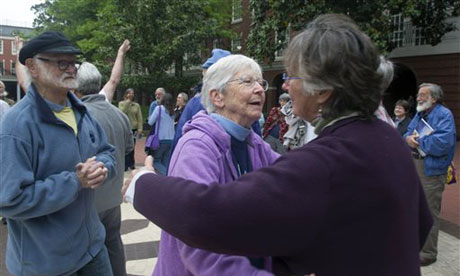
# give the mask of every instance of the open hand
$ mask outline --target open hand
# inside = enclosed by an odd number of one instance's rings
[[[144,171],[148,171],[155,172],[153,165],[154,158],[150,155],[148,156],[147,156],[144,162],[144,167],[139,168],[132,171],[130,176],[126,179],[122,187],[122,191],[121,192],[124,200],[126,203],[125,199],[125,195],[133,179],[139,172]]]

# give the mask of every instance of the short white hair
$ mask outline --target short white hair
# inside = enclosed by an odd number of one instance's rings
[[[77,72],[78,90],[81,94],[85,95],[96,94],[100,91],[101,87],[101,83],[102,77],[99,71],[96,66],[87,62],[82,63]]]
[[[253,59],[243,55],[230,55],[220,59],[208,69],[203,79],[202,94],[201,102],[208,113],[213,113],[215,110],[215,106],[210,97],[210,93],[212,90],[216,90],[220,93],[225,93],[225,87],[228,81],[230,81],[235,75],[241,71],[249,69],[256,73],[262,79],[262,70],[258,63]]]

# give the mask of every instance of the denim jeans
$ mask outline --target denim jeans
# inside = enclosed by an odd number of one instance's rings
[[[105,246],[103,246],[103,247],[99,253],[87,264],[79,270],[71,275],[68,276],[113,276],[109,257],[108,252]]]
[[[154,163],[154,167],[157,169],[158,173],[162,175],[166,175],[166,170],[168,166],[170,157],[170,151],[172,140],[160,140],[160,146],[157,150],[153,151]]]

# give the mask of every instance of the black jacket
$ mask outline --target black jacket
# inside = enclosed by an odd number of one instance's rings
[[[412,119],[407,116],[406,116],[403,121],[402,121],[398,124],[397,129],[399,132],[402,137],[407,131],[409,125]]]

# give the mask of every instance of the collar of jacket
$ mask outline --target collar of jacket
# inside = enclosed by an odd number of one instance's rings
[[[34,99],[37,106],[37,114],[44,122],[51,123],[55,124],[60,122],[54,114],[51,109],[45,101],[37,90],[34,84],[32,83],[27,90],[27,94],[31,95]],[[81,101],[72,93],[68,91],[67,96],[71,103],[74,108],[83,116],[86,114],[87,110]]]
[[[106,99],[104,95],[100,94],[88,94],[90,95],[86,95],[79,99],[84,103],[91,102],[96,102],[105,101]]]
[[[370,119],[366,119],[358,116],[351,116],[353,117],[348,117],[340,119],[341,120],[336,121],[332,124],[325,127],[323,129],[318,135],[318,137],[326,135],[333,132],[337,129],[343,126],[347,125],[356,121],[375,120],[379,120],[381,119],[374,118]]]

